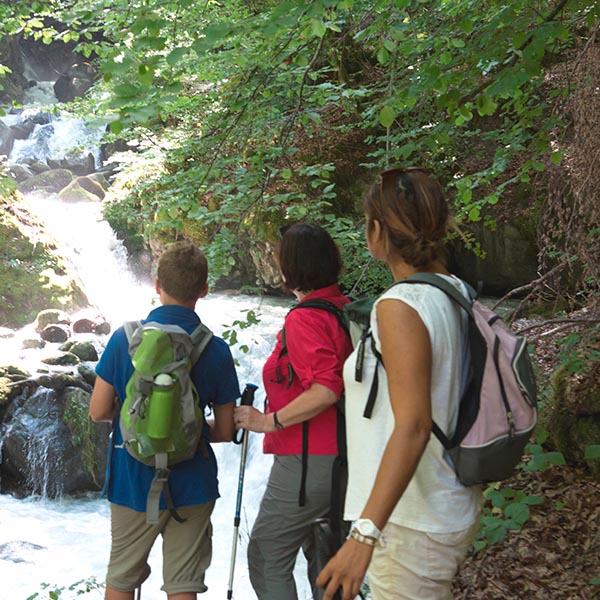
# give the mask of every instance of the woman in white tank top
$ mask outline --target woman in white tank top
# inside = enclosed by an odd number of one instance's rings
[[[481,501],[480,486],[464,487],[458,480],[438,440],[431,435],[432,419],[445,431],[452,431],[456,424],[461,388],[464,333],[461,314],[443,292],[424,283],[394,286],[377,299],[371,314],[371,328],[376,350],[382,355],[383,366],[378,362],[370,345],[366,344],[363,382],[354,381],[356,351],[347,359],[344,370],[349,476],[344,517],[355,522],[349,539],[321,573],[317,583],[326,589],[324,600],[329,600],[341,586],[344,600],[355,598],[367,570],[373,600],[444,600],[452,598],[451,583],[474,538],[478,526]],[[384,172],[368,192],[365,199],[367,245],[372,256],[388,265],[395,282],[420,271],[440,274],[464,293],[462,282],[449,274],[444,265],[443,247],[449,211],[441,187],[420,168],[399,168]],[[376,368],[380,382],[371,418],[362,416]]]

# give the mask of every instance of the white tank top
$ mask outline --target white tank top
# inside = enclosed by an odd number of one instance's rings
[[[464,314],[442,291],[427,284],[396,285],[378,298],[371,312],[371,328],[376,348],[381,353],[381,347],[376,316],[376,304],[384,298],[402,300],[419,314],[429,333],[432,355],[431,398],[433,419],[444,432],[449,433],[455,429],[463,377],[461,368],[465,346],[461,324]],[[363,413],[373,379],[376,357],[367,341],[365,352],[362,382],[355,382],[356,349],[345,362],[344,374],[349,475],[344,518],[352,521],[359,517],[370,494],[385,447],[393,428],[394,418],[390,402],[386,372],[381,363],[378,368],[379,386],[371,419],[364,418]],[[451,465],[446,460],[443,446],[432,433],[414,476],[392,513],[390,521],[398,525],[433,533],[448,533],[462,530],[472,525],[480,512],[481,486],[464,487],[458,480]],[[455,277],[443,276],[464,293],[464,285]]]

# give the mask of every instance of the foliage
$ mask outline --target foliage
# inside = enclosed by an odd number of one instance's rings
[[[239,344],[239,350],[245,354],[250,351],[250,346],[244,343],[240,343],[238,336],[238,332],[255,326],[260,323],[260,315],[253,310],[249,309],[245,309],[240,311],[243,315],[245,312],[245,316],[244,320],[238,319],[229,324],[223,324],[223,331],[221,335],[224,340],[232,347]],[[239,363],[236,358],[236,363],[239,367]],[[255,341],[253,342],[256,344],[259,342]]]
[[[105,585],[98,582],[94,576],[87,579],[78,581],[68,586],[58,586],[46,583],[40,584],[44,591],[35,593],[27,598],[27,600],[66,600],[78,597],[85,594],[86,595],[94,591],[101,590]],[[99,596],[95,594],[96,597],[101,597]]]
[[[360,182],[370,180],[372,172],[396,163],[421,163],[431,167],[455,200],[458,218],[479,220],[515,186],[527,186],[549,164],[560,164],[565,153],[554,143],[553,132],[562,128],[552,102],[565,93],[566,85],[546,94],[543,70],[583,40],[597,21],[600,8],[594,0],[546,3],[521,0],[512,3],[435,0],[316,0],[310,3],[271,1],[249,3],[239,0],[228,2],[226,15],[219,2],[94,0],[74,2],[35,2],[3,26],[43,39],[76,42],[82,54],[96,58],[102,76],[89,100],[95,112],[111,122],[113,132],[160,142],[164,126],[175,132],[176,143],[164,146],[164,169],[138,183],[133,194],[147,236],[163,231],[174,237],[187,227],[212,246],[219,269],[224,273],[245,256],[255,240],[271,239],[279,224],[287,220],[312,219],[332,225],[338,217],[357,219]],[[356,241],[350,227],[341,227],[342,245],[350,251]],[[363,261],[351,263],[345,277],[356,281]]]
[[[530,518],[530,507],[542,504],[546,501],[543,497],[533,494],[528,494],[509,485],[497,484],[490,484],[484,492],[485,499],[481,521],[481,525],[474,544],[474,549],[477,551],[504,539],[508,531],[521,529]],[[544,471],[552,466],[562,466],[566,464],[561,452],[545,451],[542,445],[547,439],[548,433],[539,429],[535,434],[534,441],[526,448],[526,456],[523,462],[518,468],[524,471]],[[562,507],[558,501],[555,505],[555,510],[561,510]]]
[[[83,464],[95,483],[97,484],[95,473],[97,465],[97,461],[95,453],[95,446],[92,421],[89,414],[89,408],[87,404],[79,401],[78,397],[73,397],[66,406],[63,415],[63,420],[68,427],[71,433],[71,439],[74,446],[81,449],[81,453]]]

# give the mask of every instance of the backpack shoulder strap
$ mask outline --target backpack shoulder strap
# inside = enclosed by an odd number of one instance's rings
[[[132,337],[136,330],[142,325],[140,320],[136,321],[128,321],[123,324],[124,329],[128,342],[131,342]]]
[[[294,306],[288,313],[299,308],[314,308],[324,310],[335,316],[338,322],[347,335],[350,336],[349,330],[342,309],[338,308],[335,304],[327,300],[317,298],[313,298],[302,302]]]
[[[212,339],[213,335],[212,331],[201,322],[191,334],[192,342],[194,346],[191,357],[191,365],[195,364]]]
[[[464,284],[469,294],[470,299],[465,298],[457,289],[443,278],[433,273],[416,273],[391,285],[388,289],[397,285],[404,283],[419,283],[431,285],[441,290],[455,302],[460,306],[472,317],[472,302],[477,298],[477,294],[473,288],[463,281]]]

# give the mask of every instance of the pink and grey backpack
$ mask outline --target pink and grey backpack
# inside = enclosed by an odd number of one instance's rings
[[[464,296],[443,278],[431,273],[418,273],[392,284],[411,283],[422,283],[434,286],[444,292],[468,314],[468,333],[470,360],[464,367],[470,370],[468,383],[461,399],[456,430],[451,435],[443,433],[434,421],[432,430],[449,455],[459,479],[465,486],[500,481],[509,477],[522,458],[525,447],[537,422],[536,401],[536,386],[531,360],[528,353],[526,340],[512,332],[499,316],[480,302],[475,291],[466,284],[470,299]],[[373,389],[364,415],[371,410],[375,394]]]

